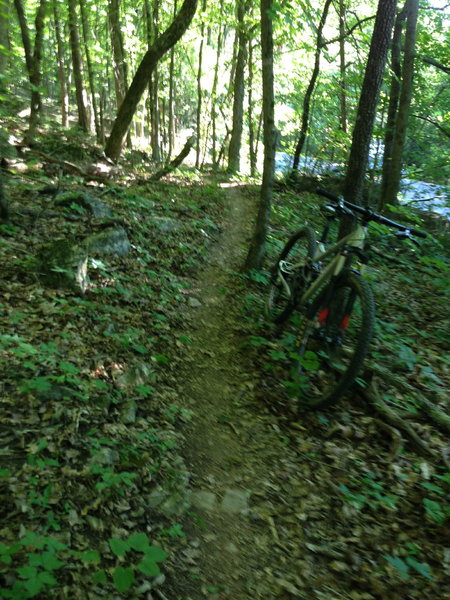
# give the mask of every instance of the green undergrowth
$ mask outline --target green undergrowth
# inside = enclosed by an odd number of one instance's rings
[[[444,546],[450,520],[449,491],[450,475],[445,457],[448,440],[445,429],[429,419],[413,393],[409,394],[379,376],[378,389],[383,401],[415,430],[428,446],[433,455],[421,451],[409,438],[378,416],[358,391],[368,384],[362,377],[353,390],[333,406],[314,412],[297,412],[290,368],[290,358],[298,325],[296,318],[280,331],[270,325],[262,316],[270,269],[291,234],[307,223],[320,234],[324,222],[321,212],[322,199],[315,195],[284,190],[275,194],[268,242],[266,268],[247,277],[242,291],[243,313],[249,335],[243,349],[260,373],[259,398],[263,406],[276,413],[292,448],[298,452],[299,469],[313,485],[316,501],[323,508],[312,508],[313,530],[306,524],[302,532],[305,560],[314,561],[318,589],[339,590],[339,597],[375,598],[442,597],[449,572],[448,552]],[[446,232],[431,232],[419,247],[393,238],[389,229],[374,224],[369,230],[373,249],[366,274],[376,298],[377,326],[369,360],[405,382],[444,413],[449,409],[447,392],[449,387],[448,334],[449,253]],[[358,562],[349,567],[345,558],[319,557],[310,550],[318,542],[323,549],[345,547],[350,538]],[[392,208],[390,218],[424,230],[428,229],[420,214]]]
[[[3,373],[0,405],[2,428],[0,436],[0,598],[89,598],[143,595],[162,583],[185,536],[180,522],[185,510],[188,473],[180,454],[180,424],[189,418],[171,380],[173,349],[190,343],[181,330],[193,276],[204,263],[208,249],[219,233],[223,195],[221,188],[188,170],[166,182],[135,184],[131,173],[123,182],[87,188],[81,179],[68,175],[62,179],[62,192],[86,191],[108,205],[126,229],[132,249],[125,257],[93,256],[89,259],[89,284],[84,294],[42,286],[30,266],[40,247],[51,239],[81,238],[103,227],[101,221],[92,220],[80,207],[57,207],[43,189],[53,184],[52,175],[35,169],[30,162],[28,175],[8,180],[8,192],[13,208],[10,223],[0,225],[0,248],[2,264],[0,318],[0,367]],[[44,151],[58,150],[65,160],[75,160],[79,145],[47,140]]]

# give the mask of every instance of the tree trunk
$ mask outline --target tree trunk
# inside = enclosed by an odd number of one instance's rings
[[[188,27],[195,13],[197,5],[197,0],[184,0],[182,7],[167,30],[157,37],[155,41],[145,54],[137,70],[116,118],[110,135],[105,148],[106,155],[115,160],[119,158],[123,142],[138,104],[153,72],[161,57],[176,44]]]
[[[352,142],[344,186],[344,196],[348,201],[361,205],[363,194],[365,173],[368,161],[369,152],[379,95],[387,57],[396,10],[396,0],[379,0],[373,33],[357,111],[356,120],[352,137]],[[353,225],[352,219],[342,219],[339,235],[344,235],[350,231]]]
[[[385,204],[384,199],[391,172],[391,166],[395,125],[396,118],[400,93],[401,65],[401,48],[402,34],[405,17],[405,8],[398,13],[395,23],[391,49],[391,67],[392,75],[391,79],[389,101],[387,118],[385,131],[381,188],[380,193],[379,206],[380,210]]]
[[[89,44],[90,37],[89,22],[86,13],[86,9],[85,0],[79,0],[79,4],[81,16],[83,37],[88,77],[91,95],[91,101],[96,135],[97,141],[100,141],[101,136],[99,119],[95,89],[94,76],[92,67],[92,63],[90,55]]]
[[[406,24],[404,46],[404,56],[401,77],[401,87],[397,113],[395,120],[395,126],[392,144],[392,153],[390,162],[387,162],[386,169],[386,179],[383,178],[382,188],[381,205],[382,209],[387,204],[396,204],[400,184],[403,152],[405,142],[409,111],[411,101],[414,69],[414,61],[417,25],[418,13],[418,0],[407,0],[405,7]]]
[[[32,68],[30,72],[29,78],[31,86],[31,102],[29,122],[29,128],[25,136],[24,143],[29,144],[35,135],[41,108],[41,101],[39,88],[41,83],[41,70],[42,50],[44,30],[44,20],[47,0],[40,0],[35,19],[35,39],[32,60]]]
[[[260,0],[261,20],[262,79],[263,83],[263,110],[264,132],[264,165],[259,207],[254,235],[250,247],[246,260],[245,269],[261,269],[265,253],[265,242],[267,235],[273,191],[276,137],[274,114],[274,102],[273,47],[272,0]]]
[[[247,57],[247,43],[244,19],[248,6],[246,0],[237,0],[238,37],[238,48],[233,90],[234,91],[233,104],[233,115],[231,136],[228,155],[228,172],[233,173],[239,172],[240,168],[240,155],[243,127],[243,108],[244,98],[245,68]]]
[[[172,156],[174,144],[175,134],[174,103],[175,105],[174,81],[175,59],[175,49],[173,46],[170,51],[169,81],[169,95],[168,118],[168,157]],[[174,11],[173,18],[175,18],[177,10],[177,0],[174,1]]]
[[[112,52],[112,59],[114,78],[117,108],[119,109],[125,96],[126,90],[126,71],[124,55],[123,40],[120,24],[120,12],[119,4],[120,0],[109,0],[108,7],[108,19],[109,23]]]
[[[305,142],[308,129],[311,99],[316,83],[320,68],[320,59],[323,42],[322,34],[325,24],[331,2],[331,0],[325,0],[325,2],[321,17],[317,31],[315,57],[315,62],[314,67],[308,87],[306,91],[303,103],[303,110],[301,124],[301,130],[294,154],[294,158],[292,170],[295,171],[298,169],[299,161],[303,148]]]
[[[223,27],[221,23],[219,23],[219,29],[217,41],[217,50],[216,61],[214,71],[214,76],[211,97],[211,103],[212,135],[212,161],[215,166],[218,164],[217,157],[217,110],[216,101],[220,60],[222,47],[223,31]],[[222,12],[223,6],[223,0],[222,0],[220,7]]]
[[[87,111],[87,97],[83,81],[82,64],[80,48],[80,43],[78,27],[78,20],[76,8],[76,0],[68,0],[68,15],[71,50],[76,93],[76,98],[78,113],[78,124],[84,132],[89,132],[89,123]]]
[[[254,177],[256,173],[256,168],[257,158],[255,140],[255,126],[253,112],[253,51],[252,40],[249,40],[248,65],[248,119],[249,141],[250,169],[250,173],[251,177]]]
[[[14,0],[14,4],[18,17],[21,32],[22,42],[24,50],[27,70],[29,74],[31,73],[33,66],[32,48],[31,45],[26,17],[23,5],[21,0]]]
[[[343,133],[347,133],[347,101],[346,78],[346,68],[345,45],[345,7],[344,0],[339,0],[339,60],[340,80],[339,84],[340,92],[340,128]]]
[[[202,19],[201,26],[200,37],[201,39],[199,48],[197,78],[197,98],[196,121],[196,160],[195,165],[197,169],[200,165],[200,153],[201,131],[202,96],[203,92],[201,80],[202,76],[203,49],[204,45],[205,27],[204,19]],[[206,0],[203,0],[202,7],[202,14],[204,14],[206,7]]]
[[[10,12],[9,0],[4,0],[0,5],[0,90],[5,90],[5,77],[8,64],[8,59],[9,41],[8,36]]]
[[[58,79],[60,87],[61,123],[63,127],[68,127],[69,100],[66,78],[66,69],[64,55],[64,46],[61,31],[61,22],[60,20],[57,1],[53,0],[53,8],[55,27],[55,31],[57,46],[58,70]]]

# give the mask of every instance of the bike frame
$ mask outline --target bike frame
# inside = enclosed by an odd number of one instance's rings
[[[365,240],[367,233],[367,226],[358,223],[356,229],[341,239],[334,245],[328,249],[322,252],[319,244],[312,261],[311,267],[335,254],[337,254],[326,267],[320,272],[318,276],[305,291],[298,301],[299,305],[303,305],[311,299],[321,287],[333,277],[338,276],[346,266],[348,266],[349,253],[345,251],[339,252],[345,247],[363,249]],[[305,265],[298,264],[291,267],[295,269]],[[283,277],[284,285],[287,285]]]

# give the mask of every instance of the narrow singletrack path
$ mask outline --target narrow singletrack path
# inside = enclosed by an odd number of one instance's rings
[[[231,272],[239,269],[244,259],[255,212],[254,200],[242,193],[237,185],[229,188],[229,207],[221,238],[212,250],[208,264],[192,294],[195,300],[191,315],[194,326],[188,337],[192,338],[187,365],[182,369],[180,390],[185,398],[183,403],[192,413],[191,425],[186,435],[185,456],[191,476],[192,496],[192,510],[197,515],[200,526],[194,526],[189,536],[194,536],[193,546],[197,548],[192,584],[179,591],[179,600],[197,600],[205,597],[223,600],[244,600],[248,598],[281,598],[273,583],[273,545],[279,543],[278,534],[267,501],[273,490],[278,488],[277,480],[284,471],[286,448],[275,419],[264,406],[258,406],[253,398],[257,381],[245,359],[245,352],[241,347],[246,338],[239,331],[242,321],[241,308],[232,292],[237,278]]]

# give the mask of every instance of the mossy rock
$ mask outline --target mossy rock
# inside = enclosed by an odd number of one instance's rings
[[[39,251],[36,257],[35,263],[35,267],[39,280],[45,285],[51,287],[69,289],[79,292],[85,292],[88,283],[87,270],[88,254],[86,248],[79,244],[75,239],[65,238],[55,240],[44,245]]]

